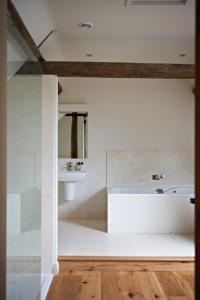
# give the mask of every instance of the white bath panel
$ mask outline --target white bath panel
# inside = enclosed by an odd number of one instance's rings
[[[120,197],[115,196],[108,199],[108,232],[111,233],[160,233],[193,233],[194,229],[193,227],[194,219],[194,206],[190,204],[189,199],[185,197],[149,196],[134,196],[134,198],[128,196]]]
[[[137,194],[133,195],[124,195],[110,194],[108,197],[108,233],[124,233],[147,234],[152,234],[156,233],[161,234],[180,233],[194,233],[194,206],[190,202],[190,197],[183,195],[151,195],[145,194],[141,195]]]

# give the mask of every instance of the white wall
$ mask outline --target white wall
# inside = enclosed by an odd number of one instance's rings
[[[88,215],[96,217],[105,216],[106,210],[106,151],[114,149],[155,149],[192,150],[194,146],[194,95],[192,92],[193,82],[186,80],[118,79],[65,78],[67,79],[61,79],[64,91],[59,98],[59,103],[87,103],[90,108],[90,113],[88,119],[89,132],[88,171],[86,179],[82,182],[78,183],[76,197],[75,201],[68,203],[63,200],[61,184],[59,187],[59,217]]]
[[[172,187],[187,187],[194,186],[194,151],[190,150],[139,150],[112,150],[107,152],[107,187],[141,187],[164,188],[166,189]],[[165,174],[164,178],[160,180],[152,180],[152,174]]]

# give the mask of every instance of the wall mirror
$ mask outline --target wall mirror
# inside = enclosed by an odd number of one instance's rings
[[[61,158],[83,159],[87,158],[88,154],[88,110],[82,110],[78,107],[68,107],[64,105],[60,105],[58,113],[58,157]]]

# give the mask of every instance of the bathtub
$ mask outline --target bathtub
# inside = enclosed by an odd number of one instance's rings
[[[147,233],[194,233],[194,205],[190,204],[190,199],[194,197],[194,188],[190,187],[172,187],[170,188],[155,189],[153,188],[108,188],[107,193],[108,229],[107,227],[109,233]]]

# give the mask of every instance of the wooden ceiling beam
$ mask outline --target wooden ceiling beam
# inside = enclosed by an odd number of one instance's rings
[[[44,62],[45,60],[40,51],[34,40],[28,30],[22,19],[19,14],[11,0],[7,0],[7,6],[8,12],[13,23],[16,27],[21,35],[25,41],[27,45],[31,51],[34,57],[40,62]],[[59,82],[58,84],[58,94],[60,94],[61,93],[63,89]]]
[[[137,78],[172,79],[191,79],[195,78],[195,69],[194,65],[190,64],[169,64],[147,63],[129,63],[107,62],[81,62],[59,61],[42,61],[43,70],[44,74],[54,74],[60,77],[84,77],[107,78]]]
[[[13,22],[24,39],[31,50],[34,56],[41,62],[43,69],[44,74],[53,74],[59,77],[79,77],[114,78],[140,78],[175,79],[193,79],[195,76],[195,69],[194,65],[188,64],[168,64],[146,63],[131,63],[109,62],[80,62],[58,61],[45,61],[45,60],[36,44],[17,11],[11,0],[8,0],[8,11]],[[59,83],[58,91],[62,93],[62,87]]]

